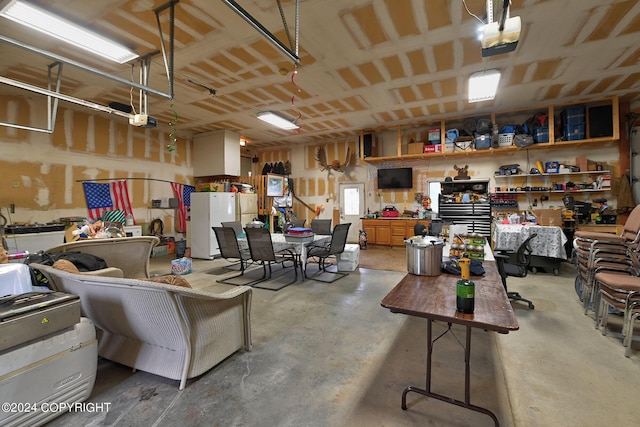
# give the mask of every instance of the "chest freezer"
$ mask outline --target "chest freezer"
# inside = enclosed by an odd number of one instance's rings
[[[30,427],[39,426],[66,412],[71,405],[81,403],[89,397],[94,387],[98,359],[95,327],[89,319],[83,317],[73,327],[0,352],[0,401],[6,404],[0,412],[0,425],[7,427],[26,426]]]
[[[78,296],[69,293],[49,291],[34,291],[0,298],[0,352],[15,346],[62,330],[71,327],[80,321],[80,301]]]

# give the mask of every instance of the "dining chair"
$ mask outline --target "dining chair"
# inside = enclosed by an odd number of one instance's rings
[[[507,276],[518,277],[526,277],[531,259],[532,248],[531,247],[531,240],[538,236],[535,232],[521,243],[516,252],[505,251],[503,250],[497,251],[494,255],[496,263],[503,285],[509,299],[527,303],[530,309],[534,309],[534,304],[529,300],[524,298],[517,292],[511,292],[507,290]]]
[[[331,283],[350,274],[339,270],[333,271],[327,270],[327,258],[334,257],[344,252],[349,228],[351,223],[337,224],[331,234],[331,240],[325,245],[316,245],[312,244],[307,247],[307,262],[305,266],[305,277],[324,282]],[[318,265],[318,271],[311,276],[307,276],[306,268],[309,264],[310,258],[316,258]],[[327,275],[331,278],[326,279]]]
[[[231,284],[236,286],[247,285],[247,283],[234,283],[230,280],[243,276],[249,261],[251,261],[251,256],[248,249],[241,249],[238,243],[236,232],[233,227],[212,227],[217,239],[221,257],[228,261],[237,261],[231,265],[239,264],[240,268],[239,274],[224,278],[216,281],[219,283]]]
[[[275,252],[269,230],[262,228],[251,228],[247,227],[245,231],[251,259],[253,261],[261,264],[263,268],[263,276],[250,284],[258,288],[273,290],[279,290],[297,281],[298,277],[298,255],[290,248],[285,248]],[[268,281],[272,278],[272,264],[280,263],[283,269],[287,268],[284,263],[292,261],[295,276],[293,280],[278,287],[274,288],[275,287],[258,286],[258,284]]]
[[[331,227],[332,219],[313,219],[311,222],[311,228],[313,233],[319,235],[331,235]]]
[[[301,219],[296,218],[291,220],[291,223],[293,227],[304,227],[304,225],[306,221],[307,220],[303,218]]]

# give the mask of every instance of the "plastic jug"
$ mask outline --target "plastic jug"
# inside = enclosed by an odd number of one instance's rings
[[[444,141],[448,143],[452,143],[459,137],[459,133],[458,129],[451,129],[446,131],[446,141]]]

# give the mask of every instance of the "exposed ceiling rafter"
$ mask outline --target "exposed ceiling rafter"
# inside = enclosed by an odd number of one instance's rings
[[[286,46],[265,27],[234,0],[221,0],[227,5],[260,33],[277,48],[292,60],[296,66],[300,65],[300,59],[298,55],[299,7],[299,0],[296,0],[295,33],[295,52]],[[289,36],[288,28],[281,9],[280,9],[283,22],[287,35]]]
[[[79,62],[21,42],[0,34],[0,41],[55,61],[48,67],[48,89],[2,76],[0,76],[0,83],[47,96],[47,128],[42,128],[4,122],[0,122],[0,126],[9,127],[38,132],[52,133],[54,129],[58,100],[62,100],[96,110],[124,117],[131,118],[131,114],[103,105],[60,93],[60,88],[62,76],[62,64],[70,65],[139,90],[140,94],[140,111],[146,114],[148,107],[148,93],[154,94],[169,99],[173,99],[174,69],[174,13],[175,5],[180,0],[172,0],[154,10],[158,23],[158,28],[169,89],[167,93],[148,86],[148,81],[152,56],[158,53],[157,51],[144,56],[137,60],[140,68],[139,76],[140,84]],[[169,22],[170,28],[168,54],[165,49],[164,39],[158,14],[167,9],[171,10]],[[55,90],[52,90],[52,68],[58,66]]]

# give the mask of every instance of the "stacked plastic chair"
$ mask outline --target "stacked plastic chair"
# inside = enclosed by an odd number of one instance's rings
[[[640,281],[638,265],[638,254],[637,250],[630,250],[630,255],[634,264],[634,270],[633,275],[610,271],[600,272],[595,275],[595,281],[598,287],[600,304],[599,313],[596,317],[597,321],[597,326],[601,328],[602,334],[606,335],[609,311],[609,307],[615,308],[623,313],[622,333],[623,337],[623,345],[626,349],[625,356],[630,358],[631,352],[631,347],[635,322],[640,316]]]
[[[628,251],[638,247],[640,243],[640,204],[631,212],[624,226],[623,232],[618,236],[610,233],[579,231],[575,231],[573,244],[576,256],[577,280],[581,281],[582,289],[581,296],[584,306],[585,315],[593,307],[596,320],[596,326],[598,326],[599,307],[599,294],[595,277],[600,272],[619,272],[627,274],[634,274],[634,267]]]

